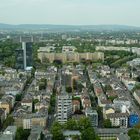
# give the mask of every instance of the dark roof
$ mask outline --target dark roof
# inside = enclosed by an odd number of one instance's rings
[[[112,114],[107,114],[107,118],[117,118],[124,117],[128,117],[130,115],[127,113],[110,113]]]

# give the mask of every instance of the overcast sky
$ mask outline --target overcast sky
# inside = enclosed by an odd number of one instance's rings
[[[79,25],[87,25],[108,24],[112,24],[129,25],[140,26],[140,0],[0,0],[0,23],[19,24],[27,23],[30,24],[58,24]]]

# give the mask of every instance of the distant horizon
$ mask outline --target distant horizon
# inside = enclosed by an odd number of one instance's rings
[[[8,23],[0,22],[0,24],[7,25],[17,26],[22,25],[50,25],[54,26],[52,25],[57,26],[121,26],[134,27],[140,27],[140,26],[134,25],[120,24],[59,24],[55,23],[57,24],[49,23],[24,23],[14,24]]]

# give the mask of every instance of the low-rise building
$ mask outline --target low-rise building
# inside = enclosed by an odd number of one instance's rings
[[[5,99],[1,99],[0,102],[0,109],[4,109],[2,108],[6,109],[6,113],[9,114],[12,108],[12,106],[9,102],[9,101]]]
[[[18,127],[23,127],[23,129],[30,129],[33,127],[31,126],[38,125],[44,128],[46,126],[47,122],[47,120],[48,114],[46,113],[42,114],[44,113],[40,113],[36,112],[38,113],[26,114],[21,114],[20,116],[14,117],[15,121],[15,125]]]
[[[4,90],[6,95],[9,95],[10,94],[15,96],[20,93],[21,93],[21,89],[18,87],[6,87],[8,88],[4,88],[6,89]]]
[[[47,76],[47,72],[46,71],[36,70],[35,74],[35,78],[40,80],[41,79]]]
[[[112,101],[107,99],[103,99],[99,97],[98,98],[98,105],[101,107],[105,107],[107,105],[112,105]]]
[[[29,111],[32,112],[32,99],[30,99],[24,98],[21,102],[22,107],[23,106],[27,106]]]
[[[43,128],[40,126],[34,125],[36,126],[32,126],[30,134],[28,138],[28,140],[40,140],[41,139],[41,135]]]
[[[54,52],[55,48],[54,46],[48,46],[44,47],[40,47],[38,51],[50,53],[50,52]]]
[[[99,51],[115,51],[113,50],[118,51],[125,51],[130,52],[131,49],[128,47],[122,47],[108,46],[96,46],[96,50]],[[123,40],[123,42],[124,42],[124,41]]]
[[[106,120],[107,119],[107,115],[110,114],[116,113],[115,112],[115,111],[113,107],[111,106],[105,106],[103,109],[103,116]]]
[[[79,111],[80,109],[80,101],[78,100],[73,100],[72,102],[73,110],[73,114],[75,111]]]
[[[112,126],[116,127],[127,128],[128,126],[128,118],[129,114],[127,113],[113,113],[105,115],[107,116],[107,120],[108,118],[111,122]]]
[[[0,135],[0,140],[15,140],[15,139],[17,128],[16,126],[8,126],[4,131],[2,135]]]
[[[124,135],[122,136],[127,135],[128,131],[128,129],[118,128],[97,128],[96,130],[95,128],[95,133],[99,136],[101,140],[110,140],[114,139],[117,140],[115,139],[120,140],[129,140],[129,137],[127,136],[128,139],[120,139],[120,135]]]
[[[82,105],[84,109],[89,108],[87,107],[91,107],[91,103],[90,99],[83,99],[82,101]]]
[[[44,100],[40,102],[39,102],[34,105],[35,107],[36,112],[37,111],[41,109],[42,108],[47,108],[48,110],[49,106],[49,102],[48,102]]]
[[[117,98],[113,100],[114,106],[116,109],[120,109],[121,111],[122,106],[125,106],[129,109],[131,106],[131,102],[126,98],[128,97],[120,97],[122,98]]]
[[[109,66],[103,66],[101,69],[101,75],[104,77],[109,77],[111,73],[111,70]]]
[[[62,52],[73,52],[77,50],[78,49],[74,46],[63,46],[62,48]]]

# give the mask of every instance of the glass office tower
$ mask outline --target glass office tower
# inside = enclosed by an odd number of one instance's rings
[[[21,49],[17,49],[15,50],[16,56],[16,67],[15,65],[16,69],[24,69],[24,59],[23,50]]]
[[[32,65],[33,61],[31,60],[33,60],[32,57],[32,43],[30,42],[22,42],[22,46],[24,58],[24,69],[26,69],[30,67],[32,67]]]
[[[22,49],[20,49],[16,50],[16,68],[19,69],[25,69],[23,70],[31,69],[33,64],[32,49],[32,43],[30,42],[22,42]]]

